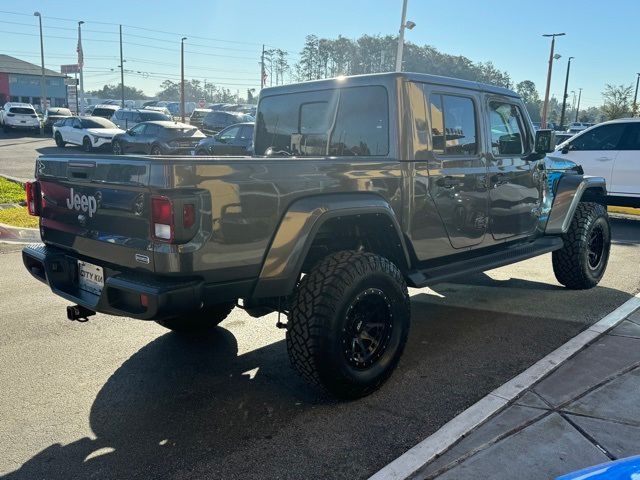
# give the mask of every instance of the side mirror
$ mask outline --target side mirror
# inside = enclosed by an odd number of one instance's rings
[[[569,151],[573,149],[571,144],[568,144],[564,145],[561,151],[562,154],[568,154]]]
[[[129,136],[135,136],[135,132],[131,129],[127,129],[126,132]]]
[[[550,129],[536,130],[535,141],[535,152],[540,154],[544,154],[553,152],[555,148],[555,131]]]
[[[77,124],[74,124],[73,128],[76,129],[81,129],[81,126]]]

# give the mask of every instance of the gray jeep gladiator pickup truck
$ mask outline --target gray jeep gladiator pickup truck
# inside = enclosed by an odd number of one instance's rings
[[[174,331],[190,331],[215,327],[238,305],[256,318],[275,311],[287,315],[286,342],[292,365],[309,381],[340,397],[355,398],[372,392],[386,380],[399,361],[409,332],[410,304],[407,287],[423,287],[551,252],[556,279],[570,289],[595,287],[604,274],[610,250],[610,228],[604,203],[606,188],[603,178],[585,177],[579,165],[546,159],[554,144],[551,131],[535,131],[520,98],[510,90],[473,82],[420,74],[390,73],[323,80],[264,89],[258,103],[253,157],[43,156],[37,160],[35,180],[27,185],[30,213],[39,216],[43,243],[23,249],[24,264],[34,277],[48,284],[55,293],[74,303],[67,312],[70,319],[84,318],[96,312],[155,321]]]

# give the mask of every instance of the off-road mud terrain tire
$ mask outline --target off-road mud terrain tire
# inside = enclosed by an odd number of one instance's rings
[[[350,251],[343,251],[326,256],[302,279],[295,293],[290,312],[286,337],[287,348],[292,365],[309,382],[323,388],[333,395],[343,398],[357,398],[369,394],[382,385],[395,369],[406,344],[410,321],[410,303],[406,284],[399,268],[386,258],[370,253]]]
[[[611,232],[606,207],[596,203],[580,202],[577,208],[568,231],[562,237],[564,241],[564,247],[553,252],[552,259],[554,273],[558,282],[570,289],[588,289],[597,285],[603,276],[609,259]]]
[[[210,329],[216,326],[224,320],[228,316],[235,306],[235,302],[225,302],[205,309],[201,311],[191,313],[156,321],[159,324],[172,331],[185,333],[203,331]]]

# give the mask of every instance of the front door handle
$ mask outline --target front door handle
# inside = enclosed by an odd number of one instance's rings
[[[611,161],[614,159],[610,157],[602,156],[604,157],[600,157],[596,158],[596,161],[603,162]]]

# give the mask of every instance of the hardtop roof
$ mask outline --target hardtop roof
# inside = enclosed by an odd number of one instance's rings
[[[273,95],[299,91],[306,91],[314,89],[321,89],[336,88],[341,86],[385,83],[394,78],[402,78],[411,81],[468,89],[512,97],[520,97],[517,93],[509,89],[497,86],[474,81],[422,73],[406,72],[389,72],[382,73],[337,77],[328,79],[314,80],[299,83],[273,87],[264,88],[261,93],[262,96]]]

